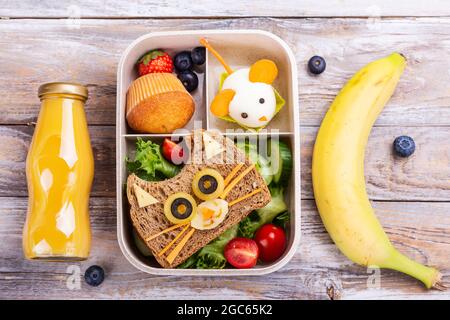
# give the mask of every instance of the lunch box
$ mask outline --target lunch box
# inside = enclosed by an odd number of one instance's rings
[[[301,231],[300,226],[301,211],[300,200],[301,193],[299,118],[297,67],[293,53],[284,41],[274,34],[259,30],[199,30],[197,31],[174,31],[150,33],[140,37],[128,46],[120,60],[117,73],[116,157],[117,185],[117,234],[120,247],[127,260],[142,272],[158,275],[216,276],[261,275],[276,271],[290,261],[299,245]],[[280,140],[286,142],[291,148],[293,155],[293,168],[290,183],[285,190],[286,202],[291,216],[287,233],[288,239],[286,251],[280,259],[271,264],[259,264],[251,269],[164,269],[154,259],[143,256],[136,247],[133,237],[133,229],[129,215],[129,204],[124,188],[127,177],[125,158],[133,154],[136,139],[139,137],[159,143],[166,137],[178,136],[184,134],[136,134],[127,125],[125,115],[127,91],[130,85],[137,77],[135,63],[145,52],[157,48],[163,49],[171,55],[182,50],[188,50],[200,45],[198,40],[204,36],[225,59],[232,68],[247,67],[259,59],[266,58],[275,61],[280,72],[274,86],[286,101],[285,105],[264,130],[257,132],[244,131],[236,124],[218,119],[211,114],[208,107],[219,88],[219,79],[224,70],[223,66],[208,52],[203,74],[199,72],[199,86],[192,94],[196,104],[196,109],[192,118],[185,128],[190,130],[194,129],[194,123],[201,123],[201,127],[206,130],[214,129],[219,130],[227,137],[247,136],[278,135]],[[236,130],[230,133],[228,129]]]

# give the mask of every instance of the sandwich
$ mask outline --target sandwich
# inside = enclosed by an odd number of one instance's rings
[[[138,235],[152,253],[159,264],[165,268],[175,268],[224,232],[238,223],[254,210],[264,207],[270,202],[271,196],[268,188],[255,166],[231,140],[219,134],[198,131],[184,138],[183,144],[190,157],[177,176],[163,181],[146,181],[133,174],[129,175],[127,181],[127,195],[130,206],[130,215],[132,223]]]

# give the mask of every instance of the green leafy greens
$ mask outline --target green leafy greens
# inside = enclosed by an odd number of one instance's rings
[[[287,210],[287,206],[284,200],[283,189],[279,186],[272,186],[272,184],[269,188],[272,198],[270,202],[264,207],[260,209],[253,211],[250,215],[245,218],[239,223],[238,232],[239,236],[248,238],[252,238],[257,230],[263,225],[272,222],[279,214],[283,213]]]
[[[257,170],[261,174],[269,188],[271,195],[271,200],[266,206],[251,213],[238,224],[226,231],[220,236],[198,251],[182,264],[177,267],[180,268],[207,269],[221,269],[225,267],[227,263],[223,253],[226,244],[232,239],[238,236],[249,238],[253,238],[256,231],[265,224],[269,223],[273,223],[285,228],[289,219],[290,215],[287,210],[287,206],[284,200],[283,187],[280,183],[275,183],[273,172],[270,161],[258,152],[257,145],[248,141],[236,142],[237,147],[244,151],[249,158],[254,163]]]
[[[285,229],[287,228],[287,223],[289,222],[290,218],[290,213],[289,211],[285,211],[274,218],[272,221],[273,224]]]
[[[131,161],[127,157],[126,162],[127,168],[130,173],[134,173],[139,177],[145,180],[152,181],[156,181],[174,177],[179,173],[180,169],[179,167],[168,162],[162,155],[159,145],[149,140],[145,141],[140,138],[136,139],[136,151],[135,160]]]

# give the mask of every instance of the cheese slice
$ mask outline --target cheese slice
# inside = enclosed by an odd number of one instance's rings
[[[163,255],[166,251],[170,249],[173,245],[184,233],[189,227],[189,224],[187,224],[179,233],[166,247],[161,250],[158,254],[159,257]]]
[[[210,159],[215,156],[221,153],[225,150],[222,145],[223,144],[218,143],[215,139],[205,132],[203,132],[203,140],[205,153],[206,155],[206,159]]]
[[[172,226],[157,233],[151,236],[146,239],[147,242],[156,238],[161,235],[173,230],[174,230],[183,226],[187,224],[188,226],[189,222],[187,222],[185,223],[177,224]]]
[[[241,197],[230,202],[227,204],[230,206],[234,205],[246,199],[251,197],[256,194],[262,191],[262,189],[260,188],[254,190],[250,193]]]
[[[152,196],[151,195],[136,184],[134,184],[133,187],[134,191],[139,207],[142,208],[159,202],[157,199]]]
[[[239,163],[239,164],[235,166],[227,177],[225,178],[224,182],[225,188],[229,183],[234,177],[237,173],[242,167],[245,164],[243,163]]]
[[[245,177],[255,166],[256,165],[252,164],[250,166],[245,169],[242,173],[229,183],[225,189],[224,189],[223,193],[219,196],[221,199],[225,199],[225,198],[235,185]]]
[[[191,237],[195,231],[197,229],[192,228],[181,240],[176,246],[173,251],[170,252],[166,259],[169,263],[170,264],[172,264],[175,259],[186,244]]]

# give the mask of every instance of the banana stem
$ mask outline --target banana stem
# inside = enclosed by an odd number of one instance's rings
[[[421,281],[428,289],[432,288],[436,288],[438,289],[442,288],[440,281],[441,281],[441,275],[438,270],[434,268],[422,265],[410,259],[396,250],[394,250],[393,254],[384,265],[383,267],[399,271],[409,275]]]

